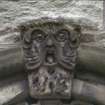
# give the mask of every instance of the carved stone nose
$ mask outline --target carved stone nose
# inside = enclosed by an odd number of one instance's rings
[[[47,43],[46,43],[48,47],[54,46],[52,45],[54,44],[52,39],[49,38],[47,41]]]
[[[50,65],[48,64],[52,65],[56,63],[55,52],[55,48],[53,40],[50,38],[48,38],[46,44],[46,49],[45,60],[46,64],[47,64]]]

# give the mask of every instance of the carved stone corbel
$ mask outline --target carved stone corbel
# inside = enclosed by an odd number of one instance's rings
[[[79,47],[81,30],[80,31],[80,26],[73,27],[63,19],[57,18],[58,19],[46,18],[40,18],[42,19],[37,19],[33,21],[28,24],[21,25],[20,30],[21,28],[21,38],[23,43],[23,47],[24,59],[26,70],[28,74],[29,87],[30,95],[32,98],[39,99],[65,99],[69,99],[71,98],[72,84],[72,80],[74,76],[75,65],[76,65],[78,56],[77,49]]]

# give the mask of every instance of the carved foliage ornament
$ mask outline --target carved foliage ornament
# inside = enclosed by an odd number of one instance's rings
[[[38,19],[26,24],[21,25],[20,30],[21,28],[21,37],[23,44],[24,60],[26,68],[27,73],[28,71],[28,76],[30,93],[31,97],[36,98],[36,97],[43,98],[70,98],[71,94],[72,82],[74,70],[75,64],[76,66],[77,54],[77,49],[79,45],[80,41],[80,36],[81,32],[80,31],[80,27],[78,26],[73,27],[69,24],[65,22],[65,20],[60,19],[40,18],[42,19]]]

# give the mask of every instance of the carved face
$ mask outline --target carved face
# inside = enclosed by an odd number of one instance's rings
[[[77,53],[77,49],[79,45],[79,37],[78,33],[72,30],[71,31],[67,29],[63,25],[61,26],[56,26],[56,24],[53,24],[49,23],[44,26],[43,25],[40,27],[37,27],[33,29],[28,30],[24,36],[24,42],[23,40],[24,46],[23,45],[24,50],[25,62],[27,69],[35,70],[37,68],[41,66],[50,66],[59,65],[69,70],[73,70],[75,66],[76,62]],[[43,26],[43,29],[42,28],[42,27]]]
[[[65,94],[67,95],[70,94],[71,86],[71,80],[73,76],[72,72],[74,68],[76,63],[77,53],[77,49],[79,45],[79,32],[75,30],[77,28],[71,29],[67,25],[63,23],[53,22],[46,22],[42,24],[38,24],[24,32],[23,37],[23,47],[25,64],[28,71],[32,71],[32,73],[28,75],[29,79],[29,83],[31,92],[31,94],[34,98],[36,94],[39,95],[56,93]]]

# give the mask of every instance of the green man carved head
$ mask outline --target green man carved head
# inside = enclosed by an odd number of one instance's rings
[[[71,25],[64,19],[58,18],[54,19],[50,18],[39,18],[41,19],[37,19],[28,23],[23,24],[20,26],[21,32],[21,37],[23,44],[24,60],[26,68],[27,72],[28,70],[28,75],[29,83],[30,93],[32,97],[48,96],[56,96],[58,97],[67,96],[67,97],[71,95],[71,90],[72,80],[74,69],[76,64],[77,56],[77,49],[79,46],[80,41],[80,37],[81,31],[80,26],[75,26]]]

